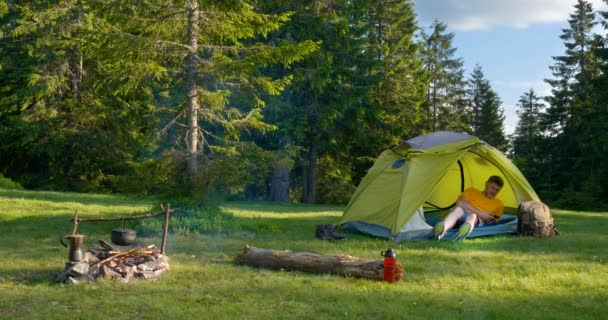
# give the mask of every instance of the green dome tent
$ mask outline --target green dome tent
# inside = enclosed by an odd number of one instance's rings
[[[497,198],[503,201],[506,213],[513,213],[521,202],[539,199],[536,193],[521,172],[500,151],[475,137],[464,133],[442,131],[418,136],[382,153],[354,192],[339,222],[341,230],[353,230],[398,241],[407,240],[432,239],[433,234],[432,227],[425,218],[424,212],[433,209],[447,209],[454,205],[460,193],[470,187],[482,190],[489,176],[495,175],[501,176],[505,183]],[[517,223],[514,216],[505,214],[496,226],[476,228],[470,236],[472,237],[492,234],[516,232]]]

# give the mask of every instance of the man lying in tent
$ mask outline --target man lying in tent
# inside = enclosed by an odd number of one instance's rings
[[[495,198],[505,183],[500,176],[492,176],[486,181],[484,190],[480,191],[471,187],[464,191],[459,197],[453,210],[446,216],[442,222],[437,223],[434,227],[434,232],[436,240],[442,240],[448,231],[454,227],[459,227],[455,241],[461,241],[471,234],[475,226],[491,224],[496,223],[501,217],[504,210],[504,206],[501,200]]]

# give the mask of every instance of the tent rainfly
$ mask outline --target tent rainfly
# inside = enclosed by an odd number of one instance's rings
[[[447,209],[454,205],[459,195],[470,186],[482,190],[489,176],[496,175],[502,177],[505,183],[497,198],[503,201],[506,212],[515,212],[520,202],[540,199],[524,176],[503,153],[474,136],[463,133],[443,131],[418,136],[382,153],[354,192],[339,222],[341,230],[353,230],[397,241],[431,239],[433,235],[432,227],[425,218],[424,212],[433,209]],[[516,232],[517,222],[514,216],[505,214],[496,226],[476,228],[469,237]]]

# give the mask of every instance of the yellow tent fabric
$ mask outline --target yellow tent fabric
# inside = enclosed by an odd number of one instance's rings
[[[339,222],[343,224],[352,221],[359,221],[384,227],[390,230],[393,236],[397,235],[421,206],[449,207],[454,204],[460,193],[470,187],[482,190],[489,176],[496,175],[503,177],[505,184],[497,197],[502,200],[506,207],[515,208],[523,201],[539,200],[538,196],[521,172],[499,151],[476,137],[463,133],[441,131],[413,138],[394,148],[384,151],[377,160],[354,192]]]

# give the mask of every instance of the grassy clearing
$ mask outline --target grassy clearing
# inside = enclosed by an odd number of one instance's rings
[[[553,211],[562,235],[548,240],[502,236],[467,240],[460,244],[429,242],[403,243],[396,245],[398,260],[406,269],[405,279],[393,285],[378,282],[327,275],[274,271],[235,266],[231,262],[245,244],[274,249],[303,249],[328,254],[347,254],[367,258],[377,258],[388,245],[385,241],[349,233],[349,241],[337,243],[315,240],[314,225],[321,223],[334,223],[341,214],[342,207],[248,203],[227,203],[221,209],[234,215],[235,228],[231,233],[189,234],[171,234],[166,247],[172,268],[160,281],[123,284],[111,280],[74,286],[52,283],[54,275],[62,269],[68,251],[58,243],[58,237],[71,231],[69,220],[77,208],[82,217],[122,215],[148,211],[159,202],[155,200],[102,195],[0,190],[0,319],[275,319],[599,319],[608,313],[608,232],[608,213]],[[108,240],[115,223],[81,224],[79,230],[88,236],[87,244],[92,246],[99,238]],[[146,242],[160,244],[159,234],[146,238]]]

